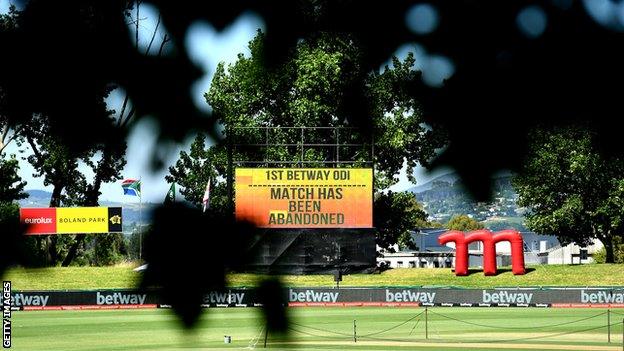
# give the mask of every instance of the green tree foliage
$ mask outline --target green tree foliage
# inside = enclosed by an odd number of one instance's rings
[[[3,224],[19,222],[19,207],[17,204],[8,202],[0,202],[0,222]]]
[[[0,149],[10,142],[14,140],[21,146],[26,144],[32,153],[27,159],[35,169],[34,176],[43,178],[44,185],[53,187],[49,207],[70,206],[97,206],[102,184],[120,179],[120,172],[125,164],[125,145],[120,132],[118,136],[111,135],[108,143],[95,143],[76,152],[67,142],[71,140],[59,138],[53,131],[51,120],[45,113],[35,113],[27,116],[27,123],[14,131],[8,139],[10,127],[9,123],[3,123],[2,104],[3,99],[1,86],[0,88]],[[75,236],[71,235],[27,238],[27,246],[32,257],[45,257],[40,261],[48,265],[56,265],[60,263],[65,266],[69,265],[79,252],[85,252],[85,241],[92,241],[92,236],[80,234]],[[109,131],[116,123],[111,116],[113,111],[108,111],[104,101],[112,89],[111,85],[97,91],[97,95],[93,99],[93,114],[108,118],[106,126]],[[0,27],[4,31],[20,27],[21,13],[11,6],[9,14],[0,16]],[[85,164],[93,174],[89,179],[78,169],[79,164]]]
[[[265,161],[286,161],[276,167],[292,166],[303,160],[305,166],[316,167],[327,165],[326,161],[347,161],[346,165],[365,167],[373,161],[375,165],[375,189],[384,189],[398,181],[398,175],[404,161],[407,160],[409,176],[418,163],[425,165],[433,158],[436,149],[444,145],[444,135],[424,124],[418,102],[406,92],[408,84],[419,78],[420,73],[414,70],[415,60],[412,53],[403,61],[393,57],[392,67],[385,66],[381,71],[365,72],[361,65],[361,51],[356,42],[346,36],[318,34],[300,41],[285,63],[272,70],[265,69],[262,62],[263,54],[264,34],[260,32],[249,44],[250,56],[239,54],[237,61],[232,65],[218,64],[210,90],[204,95],[224,129],[226,141],[207,147],[205,135],[198,135],[189,152],[183,151],[176,165],[168,170],[167,182],[177,182],[182,188],[181,193],[190,201],[200,207],[206,184],[211,179],[211,208],[220,211],[227,211],[227,142],[232,146],[232,159],[236,161],[256,161],[256,163],[238,163],[234,166],[276,166]],[[351,129],[345,121],[351,112],[347,108],[353,89],[361,89],[366,95],[372,108],[372,133],[375,144],[375,153],[371,159],[371,142],[361,130]],[[396,243],[406,229],[402,227],[391,229],[386,226],[396,221],[387,220],[381,242],[385,246]],[[334,147],[302,147],[302,138],[304,144],[364,144],[357,147],[342,146],[339,151]],[[414,229],[414,220],[424,212],[419,208],[418,215],[410,216],[400,223]],[[344,129],[321,129],[302,131],[296,127],[336,127]],[[407,201],[405,197],[399,196],[396,201]],[[406,209],[400,209],[401,216]]]
[[[365,72],[361,66],[361,51],[350,37],[320,34],[301,40],[284,64],[273,70],[268,70],[263,67],[264,34],[260,32],[249,44],[250,56],[239,54],[237,62],[226,67],[223,63],[218,65],[210,90],[205,95],[232,146],[232,160],[259,161],[246,166],[275,166],[262,161],[286,161],[279,168],[304,160],[307,167],[327,166],[326,161],[343,160],[354,166],[367,167],[372,160],[375,165],[375,189],[383,189],[397,182],[400,169],[406,159],[410,178],[417,163],[426,165],[433,158],[436,149],[444,145],[444,135],[424,125],[418,102],[406,92],[406,87],[421,75],[414,69],[415,61],[412,53],[403,61],[393,57],[392,68],[386,66],[381,71]],[[220,143],[206,147],[205,135],[198,135],[191,147],[190,152],[182,151],[175,166],[169,168],[168,182],[178,183],[185,198],[196,205],[201,206],[206,183],[211,180],[211,209],[227,214],[228,195],[226,183],[228,175],[228,144]],[[384,248],[396,243],[408,246],[410,240],[407,230],[413,229],[427,217],[411,194],[381,195],[376,202],[382,207],[379,219],[382,224],[377,242]],[[280,127],[349,127],[346,121],[352,111],[347,110],[351,91],[354,87],[365,92],[371,106],[375,154],[371,157],[370,139],[359,129],[320,129],[304,131]],[[339,152],[335,147],[302,147],[302,137],[305,144],[364,144],[358,147],[342,147]],[[396,217],[386,212],[391,208],[397,211]],[[240,145],[255,144],[249,148]]]
[[[605,262],[614,263],[614,254],[613,239],[624,234],[624,160],[614,156],[607,157],[601,151],[595,134],[586,128],[580,127],[569,127],[556,129],[543,129],[533,132],[528,158],[522,170],[514,180],[514,185],[519,195],[518,205],[527,207],[526,226],[537,232],[556,235],[563,244],[574,242],[584,246],[595,238],[600,239],[605,246],[606,255]]]
[[[2,253],[0,256],[0,275],[2,275],[7,267],[17,262],[23,258],[22,249],[18,242],[18,239],[21,234],[19,219],[19,208],[17,204],[12,202],[4,202],[0,201],[0,228],[3,228],[0,232],[0,240],[2,243]]]
[[[13,155],[8,159],[4,159],[4,155],[0,154],[0,203],[11,203],[14,201],[21,199],[26,198],[27,194],[23,192],[26,182],[22,181],[18,174],[19,166],[17,159]]]
[[[180,187],[179,191],[188,201],[201,208],[207,183],[211,181],[210,198],[210,205],[212,209],[220,213],[225,214],[227,210],[228,201],[226,184],[222,178],[226,173],[227,165],[226,156],[221,147],[217,146],[206,147],[206,136],[203,134],[199,134],[191,145],[190,152],[180,151],[180,157],[174,166],[169,168],[170,174],[166,176],[166,180],[170,183],[176,182]]]
[[[142,245],[145,240],[145,233],[148,233],[152,231],[151,225],[143,225],[140,230],[137,226],[133,227],[132,234],[126,239],[125,245],[127,252],[127,258],[130,260],[138,260],[142,259],[143,251]]]
[[[449,221],[445,226],[447,229],[452,230],[464,231],[465,232],[474,230],[483,229],[485,225],[466,215],[458,215],[453,217]]]
[[[412,53],[403,61],[393,57],[392,67],[385,66],[381,71],[366,72],[361,65],[361,52],[356,42],[345,36],[319,34],[300,41],[287,61],[271,72],[263,68],[262,61],[264,35],[260,32],[249,45],[251,55],[247,57],[241,54],[233,65],[220,64],[217,68],[211,88],[206,97],[233,144],[266,144],[270,147],[235,148],[233,158],[240,160],[299,161],[302,157],[306,161],[319,161],[307,165],[320,166],[325,161],[341,160],[350,161],[359,166],[365,165],[364,161],[375,161],[377,187],[383,189],[398,181],[398,173],[406,159],[408,166],[407,174],[411,176],[413,169],[418,163],[426,165],[433,158],[436,149],[444,145],[444,135],[424,124],[418,102],[407,93],[407,86],[420,78],[420,73],[414,69],[415,61]],[[371,160],[370,141],[360,130],[319,130],[303,133],[304,143],[317,143],[369,144],[361,147],[342,147],[337,158],[335,148],[309,147],[302,150],[297,145],[301,144],[302,135],[299,129],[263,130],[257,127],[349,127],[345,120],[354,112],[347,110],[353,89],[361,89],[367,97],[370,107],[375,153]],[[292,144],[291,148],[275,144]]]
[[[101,184],[121,179],[120,173],[125,164],[125,143],[120,140],[104,145],[97,145],[92,148],[78,152],[71,151],[68,146],[64,144],[50,133],[48,120],[44,115],[32,116],[30,127],[20,130],[20,144],[24,143],[32,150],[32,154],[26,158],[35,170],[35,176],[43,178],[44,185],[53,187],[49,207],[75,206],[98,206]],[[86,245],[93,241],[94,235],[77,234],[73,235],[51,236],[28,238],[28,247],[35,250],[31,253],[35,256],[43,255],[45,264],[54,266],[60,264],[67,266],[71,264],[78,254],[86,252]],[[94,175],[89,180],[79,167],[80,163],[87,166]],[[106,109],[103,100],[108,92],[102,94],[102,108]],[[112,116],[110,122],[114,123]]]
[[[5,111],[7,109],[5,105],[6,103],[6,92],[1,83],[0,84],[0,156],[6,147],[15,137],[9,134],[13,127]],[[5,14],[0,14],[0,33],[8,33],[16,31],[19,14],[14,5],[9,6],[9,12]]]
[[[620,264],[624,263],[624,241],[622,237],[614,237],[613,241],[614,259],[614,263],[618,263]],[[604,247],[594,253],[593,258],[598,263],[606,263],[606,251]]]
[[[49,207],[72,206],[98,206],[101,184],[120,179],[119,173],[125,164],[125,145],[122,140],[113,138],[109,143],[95,144],[90,148],[74,151],[53,133],[49,118],[44,114],[36,113],[28,117],[28,126],[23,125],[10,134],[11,128],[9,121],[2,112],[4,97],[0,85],[0,150],[14,140],[21,146],[26,145],[33,153],[26,158],[35,170],[34,176],[43,178],[44,185],[53,187]],[[70,265],[77,252],[84,252],[84,242],[87,237],[83,234],[75,236],[66,235],[62,236],[30,237],[26,239],[26,246],[29,251],[29,256],[38,258],[32,261],[39,264],[56,265],[60,263]],[[8,14],[0,16],[0,30],[9,31],[19,27],[22,14],[12,6]],[[104,99],[112,88],[108,87],[98,93],[95,104],[101,116],[108,116],[111,126],[114,122],[111,117],[111,111],[107,111]],[[91,182],[80,172],[78,166],[81,162],[90,168],[94,175]],[[12,173],[1,169],[0,182],[12,177]],[[16,188],[2,186],[0,191],[21,191],[19,183]],[[8,161],[8,165],[13,165],[12,161]]]
[[[122,233],[109,233],[111,234],[99,235],[95,237],[93,257],[91,263],[98,266],[103,266],[115,264],[122,260],[128,253],[128,248]]]
[[[376,195],[374,202],[374,226],[377,231],[376,241],[377,245],[385,249],[390,249],[391,246],[398,243],[400,248],[414,248],[414,244],[411,237],[410,231],[424,227],[431,227],[433,224],[426,222],[427,215],[420,204],[417,202],[415,194],[408,192],[395,192],[389,191],[386,193],[380,193]]]
[[[17,251],[20,249],[16,243],[20,231],[19,222],[19,208],[15,201],[27,197],[27,194],[23,192],[26,182],[22,181],[18,174],[19,166],[18,162],[13,154],[6,160],[4,154],[0,152],[0,237],[4,250],[0,258],[0,276],[3,272],[4,268],[13,263],[19,255]]]
[[[44,112],[37,110],[25,112],[20,116],[24,123],[13,130],[9,120],[11,108],[4,113],[5,96],[0,84],[0,152],[10,142],[16,140],[20,146],[25,145],[32,153],[27,159],[35,169],[35,176],[43,178],[44,185],[53,187],[49,207],[68,206],[98,206],[101,186],[105,183],[121,180],[121,171],[126,164],[125,155],[126,147],[123,129],[135,115],[135,107],[126,113],[127,97],[123,104],[118,118],[113,117],[113,112],[107,109],[105,99],[114,88],[111,84],[99,85],[91,91],[90,99],[81,102],[89,105],[89,114],[83,118],[98,119],[98,123],[88,125],[92,129],[86,133],[83,129],[84,119],[73,121],[69,126],[81,129],[70,138],[59,138],[58,126],[54,129],[54,120],[51,116],[59,110]],[[70,265],[79,254],[85,256],[80,258],[81,262],[88,261],[95,263],[104,261],[90,259],[86,256],[89,246],[93,251],[93,245],[107,242],[95,240],[93,235],[79,234],[71,235],[27,238],[27,245],[31,250],[32,257],[42,255],[46,265]],[[23,19],[22,13],[11,6],[9,13],[5,15],[0,15],[0,31],[9,32],[19,28]],[[106,142],[102,142],[100,138],[94,138],[83,147],[76,148],[74,142],[88,134],[94,135],[106,131]],[[84,16],[79,19],[91,25],[94,18],[91,9],[80,12]],[[123,238],[113,235],[116,241],[113,247],[123,247]],[[128,17],[133,8],[130,2],[124,12]],[[167,40],[163,39],[159,52],[160,54]],[[61,134],[67,133],[70,128],[64,127]],[[88,168],[88,176],[80,170]],[[74,110],[68,109],[69,115]],[[89,253],[89,257],[97,256]]]
[[[36,115],[31,118],[30,128],[24,128],[19,131],[18,143],[26,145],[33,153],[26,158],[35,170],[34,176],[43,178],[44,185],[53,187],[49,207],[72,206],[99,206],[100,187],[103,183],[112,182],[121,179],[121,171],[125,165],[125,143],[120,139],[105,145],[96,145],[89,149],[75,152],[51,134],[49,120],[44,116]],[[27,237],[27,246],[33,250],[32,255],[45,257],[44,261],[46,265],[70,265],[79,253],[85,253],[86,245],[94,239],[94,235],[79,234],[73,235]],[[78,167],[82,164],[89,168],[94,176],[88,178]],[[108,95],[108,90],[102,93],[102,103],[101,108],[106,109],[103,98]],[[110,110],[110,124],[115,123]]]

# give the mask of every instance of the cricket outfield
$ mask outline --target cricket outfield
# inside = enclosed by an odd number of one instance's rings
[[[486,308],[433,308],[385,307],[309,307],[288,309],[289,331],[288,335],[267,335],[267,348],[274,350],[383,350],[394,349],[415,350],[593,350],[622,351],[624,309]],[[13,316],[13,349],[18,350],[201,350],[264,348],[265,332],[261,310],[257,308],[211,308],[206,310],[197,328],[192,331],[185,331],[169,309],[70,311],[14,311]],[[223,342],[226,335],[232,338],[230,345]],[[611,344],[607,341],[610,320]]]

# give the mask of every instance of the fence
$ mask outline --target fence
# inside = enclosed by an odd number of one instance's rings
[[[388,306],[501,307],[579,307],[624,308],[624,288],[522,288],[468,289],[434,288],[403,288],[390,287],[384,288],[288,288],[283,290],[283,300],[290,306]],[[137,291],[133,290],[96,290],[92,291],[14,291],[12,296],[13,306],[28,309],[62,306],[71,306],[90,305],[96,306],[151,305],[155,306],[166,304],[161,298],[158,290]],[[207,292],[203,300],[205,307],[242,307],[255,306],[259,303],[254,289],[234,288],[221,291]]]

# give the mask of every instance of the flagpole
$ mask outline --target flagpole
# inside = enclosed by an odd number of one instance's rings
[[[141,261],[142,257],[142,234],[143,236],[142,227],[142,186],[141,175],[139,178],[139,195],[140,205],[139,212],[140,210],[139,221],[139,258]]]

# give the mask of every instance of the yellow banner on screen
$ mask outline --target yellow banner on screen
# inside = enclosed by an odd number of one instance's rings
[[[305,169],[297,168],[272,169],[262,168],[238,168],[235,172],[235,199],[237,220],[249,221],[260,227],[284,228],[372,228],[372,169],[338,168]]]

